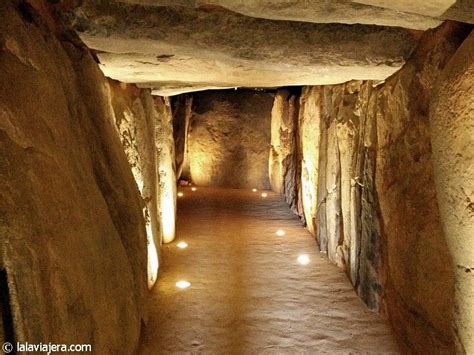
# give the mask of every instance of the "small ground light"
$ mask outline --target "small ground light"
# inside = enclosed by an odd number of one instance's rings
[[[255,187],[254,189],[253,187],[252,192],[257,192],[258,191]]]
[[[301,254],[303,255],[299,255],[297,259],[298,263],[300,263],[302,265],[307,265],[310,261],[310,259],[308,255],[306,254]]]
[[[278,229],[275,234],[278,236],[283,236],[285,235],[285,231],[281,229]]]
[[[184,196],[185,195],[181,192],[178,192],[177,196],[180,197]]]
[[[196,187],[192,187],[191,189],[194,193],[197,189]]]
[[[265,192],[260,195],[264,198],[266,198],[268,196],[267,193],[265,193]]]
[[[191,285],[192,284],[188,281],[184,280],[179,280],[181,281],[176,282],[176,287],[181,288],[179,289],[184,289],[190,287]]]
[[[188,244],[186,242],[182,241],[178,243],[177,242],[177,247],[181,249],[184,249],[188,247]]]

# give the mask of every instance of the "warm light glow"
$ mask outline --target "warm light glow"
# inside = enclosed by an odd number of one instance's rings
[[[181,288],[179,289],[184,289],[190,287],[191,285],[191,283],[185,280],[181,280],[176,283],[176,287]]]
[[[188,247],[188,244],[186,242],[182,241],[178,243],[177,242],[177,247],[181,249],[184,249]]]
[[[265,193],[265,192],[260,195],[264,198],[266,198],[268,196],[267,193]]]
[[[319,120],[322,120],[317,101],[311,103],[307,103],[308,106],[315,107],[314,116],[318,119],[312,120],[303,120],[300,127],[301,147],[301,151],[302,157],[300,157],[301,163],[301,198],[303,210],[308,229],[313,235],[317,234],[316,226],[315,222],[318,208],[320,204],[317,199],[318,195],[318,177],[320,173],[319,164],[320,148],[319,144],[320,130]],[[312,99],[313,100],[319,100],[319,94]],[[323,165],[323,172],[325,168]]]
[[[197,189],[196,187],[192,187],[191,189],[194,193]]]
[[[275,234],[278,236],[283,236],[285,235],[285,231],[281,229],[278,229]]]
[[[257,192],[258,191],[255,187],[254,189],[253,187],[252,192]]]
[[[162,228],[163,242],[168,243],[174,240],[175,234],[175,201],[172,194],[172,190],[166,192],[161,198],[160,204],[161,206],[161,218]]]
[[[161,98],[155,101],[158,109],[163,112],[155,122],[155,147],[158,177],[158,194],[157,199],[159,203],[158,209],[161,235],[163,243],[168,243],[174,240],[175,236],[175,221],[177,192],[175,171],[174,167],[175,161],[174,150],[172,117],[171,106],[168,98]]]
[[[148,284],[148,288],[151,289],[154,285],[156,281],[158,273],[159,265],[158,254],[155,243],[153,238],[151,224],[148,223],[146,226],[147,238],[147,264]]]
[[[178,192],[177,195],[178,197],[182,197],[185,195],[181,192]]]
[[[309,256],[306,254],[302,254],[300,255],[299,255],[297,259],[298,263],[302,264],[300,265],[305,265],[309,264],[310,260]]]

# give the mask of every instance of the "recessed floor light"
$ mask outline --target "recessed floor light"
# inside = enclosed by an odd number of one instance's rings
[[[191,189],[194,193],[197,189],[196,187],[192,187]]]
[[[263,193],[260,195],[264,198],[265,198],[269,195],[267,193]]]
[[[281,229],[278,229],[275,234],[278,236],[283,236],[285,235],[285,231]]]
[[[309,256],[306,254],[302,254],[300,255],[299,255],[297,259],[298,263],[302,264],[300,265],[305,265],[309,264],[310,260]]]
[[[254,189],[253,187],[252,192],[257,192],[258,191],[255,187]]]
[[[178,192],[177,195],[179,197],[181,197],[185,195],[181,192]]]
[[[181,281],[176,282],[176,287],[181,288],[179,289],[184,289],[190,287],[191,285],[192,284],[188,281],[184,280],[179,280]]]
[[[188,247],[188,244],[184,241],[180,241],[182,242],[177,243],[177,247],[181,249],[184,249]]]

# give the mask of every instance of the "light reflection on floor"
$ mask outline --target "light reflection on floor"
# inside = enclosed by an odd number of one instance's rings
[[[230,190],[200,188],[189,194],[189,188],[183,188],[186,198],[178,200],[178,221],[176,242],[165,245],[162,252],[162,263],[157,285],[152,292],[149,302],[149,319],[141,341],[141,353],[154,354],[196,353],[225,354],[338,353],[360,352],[397,353],[397,347],[387,324],[375,314],[367,310],[355,294],[344,273],[318,252],[314,239],[278,196],[268,191],[267,199],[249,190]],[[175,285],[180,279],[190,282],[189,288],[181,289]],[[177,243],[184,240],[193,247],[179,250]],[[277,229],[284,230],[284,235],[276,236]],[[302,264],[296,260],[304,254]]]

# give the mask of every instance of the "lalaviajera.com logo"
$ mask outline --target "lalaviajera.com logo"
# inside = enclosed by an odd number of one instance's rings
[[[7,342],[2,345],[2,349],[4,353],[8,354],[14,351],[19,352],[43,352],[47,354],[50,354],[54,352],[92,352],[92,344],[66,344],[44,343],[27,343],[29,342],[22,343],[18,342],[14,344]]]

